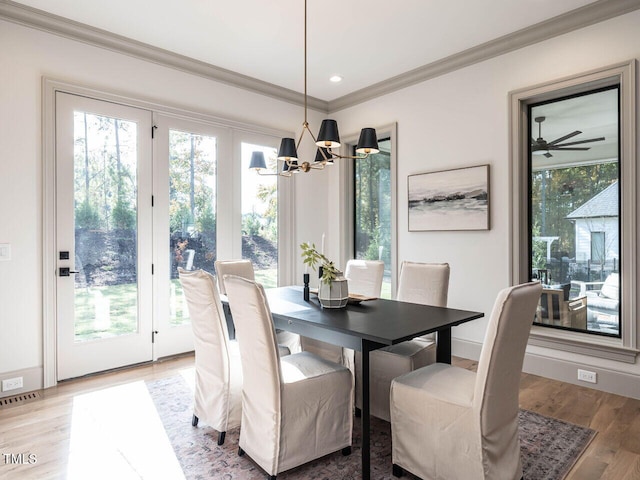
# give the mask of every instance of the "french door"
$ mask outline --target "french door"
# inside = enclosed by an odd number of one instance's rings
[[[154,283],[154,318],[155,330],[154,357],[157,358],[193,350],[192,330],[187,307],[179,279],[179,269],[189,270],[202,269],[214,274],[214,263],[220,251],[225,249],[224,244],[220,249],[218,231],[225,230],[225,213],[231,208],[218,208],[219,189],[224,192],[227,199],[231,196],[225,192],[225,186],[218,179],[221,166],[220,158],[230,159],[230,135],[227,129],[174,116],[156,114],[154,120]]]
[[[291,281],[293,264],[279,253],[293,250],[292,234],[282,235],[292,223],[292,181],[281,184],[278,177],[267,177],[273,184],[258,186],[246,172],[252,151],[259,148],[275,156],[275,145],[284,132],[260,133],[242,125],[225,126],[220,120],[176,109],[152,110],[158,106],[135,101],[139,107],[126,105],[131,100],[110,95],[99,101],[100,93],[71,88],[74,93],[52,86],[45,97],[53,112],[51,124],[44,125],[54,156],[47,154],[47,191],[46,228],[45,258],[50,259],[55,254],[55,282],[44,276],[47,316],[45,344],[54,355],[48,354],[47,383],[147,361],[193,350],[191,324],[178,277],[179,269],[191,270],[201,268],[214,274],[214,260],[247,257],[256,261],[261,280],[268,285]]]
[[[152,148],[151,141],[152,115],[149,111],[58,92],[56,96],[56,252],[57,264],[56,297],[57,345],[57,376],[59,380],[151,360],[152,356]]]

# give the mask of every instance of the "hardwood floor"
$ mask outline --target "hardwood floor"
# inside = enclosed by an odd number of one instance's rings
[[[17,479],[152,478],[183,478],[171,449],[158,433],[158,420],[152,416],[153,408],[147,408],[144,397],[136,387],[140,382],[190,372],[194,357],[187,355],[146,365],[65,382],[56,387],[40,392],[40,398],[15,406],[0,406],[0,479]],[[598,434],[568,476],[568,480],[640,480],[640,401],[523,373],[521,382],[520,403],[522,408],[598,430]],[[111,428],[120,432],[119,443],[132,443],[125,448],[140,450],[136,454],[149,464],[149,469],[144,472],[123,464],[111,453],[125,447],[105,442],[104,428]],[[95,402],[104,402],[105,410],[114,409],[118,414],[111,425],[90,425],[91,417],[82,414],[89,402],[96,409]],[[474,370],[477,362],[456,358],[453,364]]]
[[[528,374],[522,374],[520,389],[520,407],[551,417],[593,429],[599,432],[567,477],[567,480],[640,480],[640,400],[624,397]],[[474,370],[478,362],[455,358],[453,364]]]

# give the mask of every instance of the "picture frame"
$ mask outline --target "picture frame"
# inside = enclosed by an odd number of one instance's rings
[[[409,232],[426,231],[485,230],[490,230],[489,164],[408,175],[408,228]]]

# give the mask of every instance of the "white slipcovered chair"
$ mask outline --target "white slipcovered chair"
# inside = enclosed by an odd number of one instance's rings
[[[384,262],[380,260],[364,260],[352,259],[347,261],[344,275],[348,282],[349,292],[368,297],[378,298],[381,294],[382,285],[384,273]]]
[[[391,382],[395,377],[435,362],[436,358],[436,339],[434,334],[430,334],[370,352],[370,396],[371,400],[370,411],[372,415],[387,421],[390,421],[389,406],[389,394]],[[424,263],[404,261],[401,266],[397,295],[397,300],[407,302],[443,307],[447,306],[450,269],[449,264]],[[361,409],[362,401],[362,391],[361,354],[356,351],[356,406]]]
[[[522,478],[518,431],[519,385],[524,355],[530,330],[542,288],[539,282],[531,282],[502,290],[497,296],[487,328],[478,366],[477,373],[447,364],[437,363],[416,370],[394,379],[391,389],[391,416],[393,475],[399,477],[406,470],[424,479],[513,480]]]
[[[242,422],[239,444],[239,455],[246,453],[274,480],[277,474],[339,450],[346,454],[351,453],[352,411],[352,374],[348,369],[307,352],[303,352],[280,358],[277,353],[276,336],[267,299],[261,285],[237,276],[225,276],[225,283],[239,343],[244,379],[242,398]]]
[[[236,275],[249,280],[254,281],[255,279],[255,274],[252,262],[246,259],[239,259],[237,260],[218,260],[214,263],[220,294],[225,295],[227,294],[224,280],[224,275]]]
[[[195,359],[195,389],[192,425],[197,426],[200,419],[219,432],[218,437],[218,444],[223,445],[226,431],[240,425],[241,415],[241,393],[243,380],[240,359],[240,354],[237,342],[229,340],[227,326],[214,277],[203,270],[188,271],[178,268],[179,275],[187,305],[194,335]]]
[[[235,275],[253,281],[255,280],[255,274],[252,262],[246,259],[241,259],[237,260],[217,260],[214,264],[218,281],[219,290],[221,294],[226,296],[226,289],[224,279],[225,275]],[[300,339],[298,335],[278,329],[277,333],[279,345],[287,348],[291,353],[300,351]]]
[[[380,297],[384,272],[384,262],[380,261],[351,259],[347,261],[345,272],[345,277],[348,283],[348,289],[350,294],[352,293],[368,297]],[[309,351],[326,359],[347,366],[350,370],[354,371],[354,351],[314,339],[306,337],[300,337],[301,346],[303,351]]]

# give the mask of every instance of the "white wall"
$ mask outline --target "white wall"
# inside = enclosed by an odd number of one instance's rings
[[[0,261],[0,379],[16,372],[24,373],[26,383],[37,381],[43,365],[42,290],[42,244],[43,199],[41,84],[43,76],[110,92],[243,122],[288,131],[299,130],[303,120],[303,111],[301,107],[123,55],[0,20],[0,174],[0,242],[12,245],[12,261]],[[311,231],[317,239],[326,228],[324,203],[311,215],[307,215],[306,206],[313,207],[318,198],[325,198],[324,181],[314,182],[305,179],[297,190],[302,220],[297,226],[295,242],[299,243],[311,236],[299,232]],[[319,126],[320,113],[309,111],[309,120]],[[315,155],[315,150],[309,145],[309,155]]]
[[[398,207],[399,261],[449,262],[451,266],[449,306],[485,312],[485,319],[454,328],[453,354],[477,354],[497,291],[509,285],[510,268],[508,246],[510,231],[509,193],[510,185],[509,160],[509,92],[541,83],[640,57],[640,11],[632,13],[501,56],[404,89],[336,113],[342,131],[355,131],[363,124],[383,125],[393,121],[398,122]],[[491,230],[482,232],[407,232],[407,176],[411,174],[490,163],[490,196]],[[590,366],[600,374],[598,387],[640,397],[640,365],[610,361],[530,346],[525,368],[532,372],[576,382],[576,365]]]

